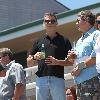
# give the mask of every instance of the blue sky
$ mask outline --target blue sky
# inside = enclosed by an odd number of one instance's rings
[[[70,9],[75,9],[87,6],[93,4],[100,2],[100,0],[56,0],[58,1],[62,3],[62,4],[66,6]]]

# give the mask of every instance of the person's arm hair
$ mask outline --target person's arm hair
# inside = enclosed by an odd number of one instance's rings
[[[88,57],[90,58],[86,59],[84,63],[85,63],[86,67],[90,67],[91,65],[96,64],[96,57]]]
[[[76,65],[76,69],[78,66],[78,69],[83,70],[85,68],[91,67],[92,65],[96,64],[96,58],[94,57],[90,57],[88,58],[84,61],[81,62]]]
[[[59,60],[57,61],[57,65],[66,66],[64,67],[71,66],[73,65],[73,63],[66,59],[64,60]]]
[[[19,84],[16,84],[13,97],[12,100],[20,100],[21,95],[23,95],[25,87],[24,86],[22,83],[17,83]]]
[[[67,59],[63,60],[60,60],[53,58],[55,57],[50,56],[45,60],[46,65],[47,64],[50,65],[54,65],[67,66],[65,67],[73,65],[74,64]]]

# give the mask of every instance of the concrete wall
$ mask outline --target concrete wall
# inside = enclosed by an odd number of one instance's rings
[[[35,73],[37,70],[37,66],[35,66],[33,67],[24,69],[26,70],[26,84],[27,82],[26,87],[26,92],[27,100],[35,100],[35,85],[36,87],[35,78],[36,78]],[[65,86],[68,87],[74,85],[75,85],[72,77],[70,73],[69,74],[70,70],[74,67],[69,66],[71,67],[65,67],[65,73],[67,74],[64,74],[65,82]]]

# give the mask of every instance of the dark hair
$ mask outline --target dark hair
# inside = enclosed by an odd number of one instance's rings
[[[13,60],[13,54],[10,49],[6,48],[0,48],[0,55],[4,56],[8,55],[10,60]]]
[[[95,15],[89,10],[84,10],[86,11],[82,11],[78,13],[78,16],[81,17],[81,20],[86,21],[89,23],[90,23],[90,25],[94,26],[95,22]]]
[[[77,100],[76,92],[76,88],[73,86],[70,87],[66,89],[71,89],[69,90],[71,91],[73,98],[74,96],[74,100]],[[68,90],[66,90],[66,91],[67,91]]]
[[[45,13],[44,16],[44,17],[47,16],[51,16],[55,17],[56,22],[57,20],[57,18],[56,13],[55,13],[47,12],[49,13]]]
[[[100,13],[97,13],[95,17],[96,19],[99,15],[100,17]]]

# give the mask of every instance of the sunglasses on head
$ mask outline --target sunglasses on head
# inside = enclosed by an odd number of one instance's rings
[[[53,24],[57,22],[56,20],[44,20],[45,23],[49,24],[49,23]]]
[[[99,24],[100,24],[100,20],[96,20],[96,23]]]

